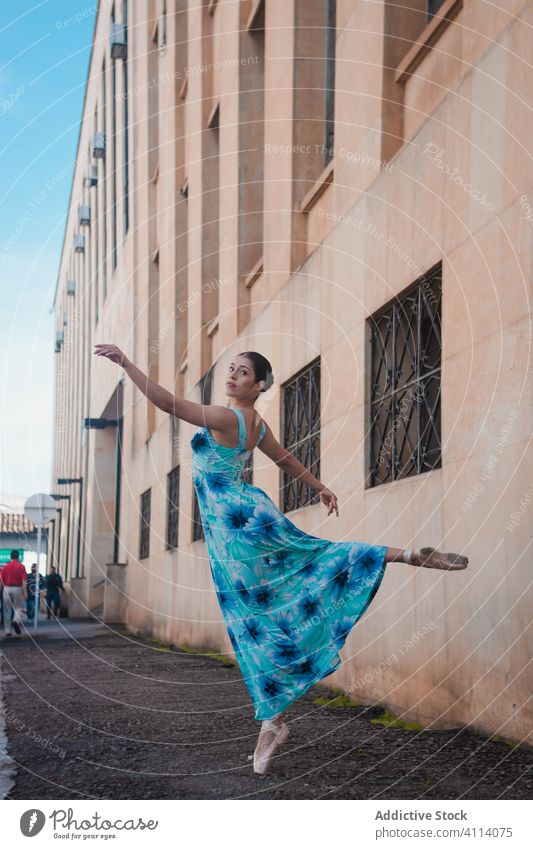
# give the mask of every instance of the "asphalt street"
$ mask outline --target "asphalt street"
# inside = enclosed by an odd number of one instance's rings
[[[31,632],[0,642],[1,697],[0,744],[0,798],[16,799],[530,799],[533,790],[531,749],[462,729],[443,731],[389,725],[393,718],[380,706],[346,705],[346,699],[318,684],[286,712],[291,734],[266,779],[253,776],[251,757],[259,728],[239,668],[218,655],[205,654],[135,636],[120,626],[107,628],[96,623],[60,620],[42,625],[36,640]]]

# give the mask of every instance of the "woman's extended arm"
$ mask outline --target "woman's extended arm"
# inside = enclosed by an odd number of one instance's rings
[[[163,411],[197,426],[203,426],[231,434],[236,431],[238,425],[235,415],[225,407],[213,405],[204,405],[189,401],[174,395],[163,387],[152,380],[133,364],[117,346],[109,344],[96,344],[94,355],[104,356],[123,367],[126,373],[151,402]]]
[[[160,409],[166,412],[170,412],[171,405],[174,397],[171,392],[152,380],[130,361],[126,359],[122,364],[126,373],[152,403]]]

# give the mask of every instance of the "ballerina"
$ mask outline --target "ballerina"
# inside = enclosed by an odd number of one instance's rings
[[[122,366],[127,374],[152,403],[165,412],[199,427],[191,439],[193,478],[217,597],[231,644],[255,709],[255,717],[262,723],[253,759],[254,773],[263,778],[268,773],[277,750],[287,739],[290,733],[282,712],[314,684],[329,675],[341,664],[339,653],[353,627],[374,598],[389,562],[403,562],[414,566],[448,570],[465,569],[469,561],[464,555],[442,552],[434,548],[403,549],[351,541],[336,542],[304,533],[279,509],[265,491],[242,480],[243,467],[250,453],[257,447],[283,470],[317,491],[329,515],[339,516],[338,497],[277,441],[267,423],[258,416],[254,405],[261,393],[273,386],[273,369],[264,355],[251,351],[241,353],[230,362],[225,388],[230,405],[203,405],[176,396],[148,378],[113,344],[96,344],[94,353]]]

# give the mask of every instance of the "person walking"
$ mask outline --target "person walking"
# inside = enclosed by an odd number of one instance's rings
[[[53,611],[53,616],[58,616],[61,602],[60,592],[63,588],[63,580],[53,564],[50,568],[50,572],[46,578],[46,596],[47,618],[50,619]]]
[[[37,563],[32,563],[31,570],[27,577],[27,589],[26,610],[26,614],[28,622],[33,622],[35,617],[35,606],[37,594]],[[40,605],[40,593],[45,591],[46,587],[46,580],[41,576],[39,576],[39,593],[38,610]]]
[[[4,626],[4,621],[3,600],[3,594],[4,590],[3,585],[0,580],[0,625],[3,630]],[[0,564],[0,575],[2,569],[4,564]]]
[[[249,455],[257,447],[288,474],[317,491],[329,515],[339,513],[337,496],[276,440],[269,426],[257,415],[254,406],[259,396],[273,385],[273,370],[267,359],[258,352],[247,351],[235,356],[229,365],[225,388],[229,406],[197,404],[172,394],[146,376],[113,344],[96,344],[94,353],[120,365],[151,402],[167,413],[200,427],[191,438],[193,482],[198,501],[213,580],[225,625],[261,727],[253,758],[254,772],[262,778],[268,772],[277,749],[288,739],[289,731],[282,712],[313,685],[332,673],[342,663],[339,653],[350,632],[376,595],[389,561],[442,570],[465,569],[469,558],[428,547],[413,550],[356,542],[335,542],[307,534],[294,525],[263,490],[242,480],[242,472]]]
[[[0,581],[3,586],[3,600],[4,632],[6,637],[12,636],[11,625],[17,634],[21,634],[22,615],[27,594],[27,571],[19,559],[19,550],[11,550],[11,559],[2,569],[0,573]]]

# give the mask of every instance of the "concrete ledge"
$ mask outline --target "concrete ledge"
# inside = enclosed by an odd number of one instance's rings
[[[305,213],[309,211],[333,180],[334,168],[334,159],[332,159],[308,192],[303,199],[300,206],[300,211]]]
[[[394,78],[396,83],[405,83],[418,66],[426,54],[439,38],[463,6],[463,0],[446,0],[428,24],[422,31],[413,45],[409,50],[395,72]]]

